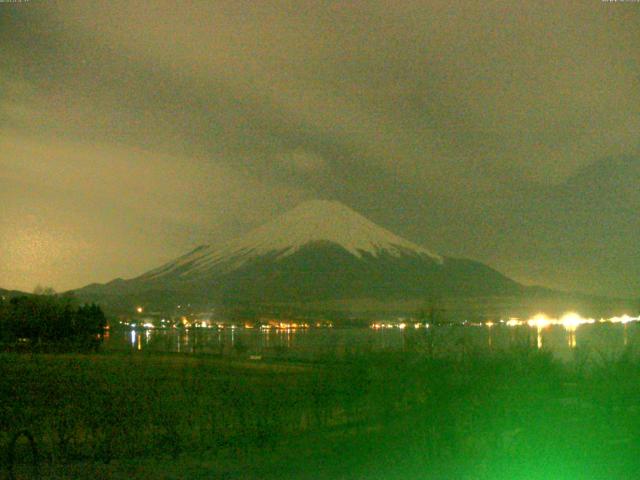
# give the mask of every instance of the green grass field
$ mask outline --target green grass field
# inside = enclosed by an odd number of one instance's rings
[[[560,364],[549,353],[523,349],[510,351],[435,358],[416,353],[381,353],[351,356],[343,360],[312,364],[250,362],[202,356],[144,354],[42,355],[0,354],[0,426],[1,476],[13,471],[16,478],[68,478],[383,479],[632,479],[640,473],[640,360],[629,354],[602,362]],[[14,442],[12,466],[8,462],[13,437],[22,430],[33,436],[37,450],[37,470],[25,435]]]

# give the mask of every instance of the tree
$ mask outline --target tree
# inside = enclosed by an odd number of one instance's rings
[[[51,294],[15,297],[0,304],[0,341],[7,347],[11,348],[16,345],[33,350],[94,350],[98,348],[102,340],[102,336],[106,323],[106,318],[99,305],[93,304],[76,306],[76,302],[73,298]]]
[[[33,291],[34,295],[45,296],[54,296],[56,295],[56,291],[51,287],[44,287],[40,285],[37,285],[34,289]]]

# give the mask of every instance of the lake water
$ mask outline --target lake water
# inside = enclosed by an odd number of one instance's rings
[[[341,357],[350,353],[361,353],[373,351],[399,351],[413,349],[425,349],[430,342],[438,351],[491,350],[507,349],[513,346],[526,345],[551,351],[561,360],[572,360],[578,351],[588,353],[591,358],[612,357],[640,345],[640,324],[635,322],[626,324],[599,323],[582,325],[574,332],[568,331],[560,325],[554,325],[540,330],[525,325],[512,327],[502,324],[491,326],[442,326],[431,330],[408,327],[404,329],[338,328],[317,328],[286,330],[271,329],[267,330],[238,328],[212,329],[201,328],[183,329],[150,329],[142,331],[123,329],[113,329],[105,340],[104,349],[112,351],[146,351],[248,356],[281,357],[308,359],[330,356]]]

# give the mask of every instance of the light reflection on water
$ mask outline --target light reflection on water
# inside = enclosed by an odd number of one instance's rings
[[[634,324],[591,324],[568,330],[557,325],[541,328],[525,326],[511,327],[496,325],[490,327],[444,326],[433,329],[414,330],[355,328],[280,330],[238,329],[160,329],[139,331],[133,330],[114,331],[105,342],[105,350],[119,350],[169,352],[226,355],[284,355],[302,358],[312,358],[316,356],[338,356],[375,351],[426,350],[429,343],[439,351],[497,350],[526,345],[551,351],[560,359],[570,360],[575,349],[589,352],[594,355],[614,355],[622,352],[625,348],[640,344],[640,325]]]

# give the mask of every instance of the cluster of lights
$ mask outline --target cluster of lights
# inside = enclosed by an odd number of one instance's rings
[[[315,327],[318,328],[333,328],[333,322],[329,322],[331,321],[327,322],[316,322]]]
[[[274,321],[270,321],[269,323],[260,325],[260,329],[264,331],[269,331],[273,329],[284,331],[288,331],[302,329],[308,329],[313,326],[316,328],[333,328],[333,322],[316,322],[315,324],[311,325],[305,322],[290,322]]]
[[[544,329],[550,326],[557,325],[563,326],[567,331],[574,331],[580,326],[585,324],[604,323],[620,323],[624,324],[637,321],[640,321],[640,317],[632,317],[628,315],[617,316],[606,319],[602,318],[598,321],[592,318],[586,318],[574,312],[569,312],[558,318],[553,318],[541,313],[534,316],[527,320],[521,320],[517,318],[511,318],[504,323],[508,326],[513,327],[525,325],[539,329]],[[489,326],[488,322],[484,324]]]
[[[306,329],[310,327],[307,323],[287,322],[280,322],[275,325],[274,325],[276,329],[281,330],[287,330]]]
[[[626,314],[621,316],[613,317],[607,320],[601,320],[601,322],[606,321],[610,323],[620,323],[624,324],[636,321],[640,321],[640,316],[636,317],[632,317]]]
[[[218,330],[229,329],[233,330],[237,328],[251,329],[258,328],[262,331],[269,331],[272,329],[288,331],[302,329],[307,329],[311,326],[305,322],[299,322],[272,320],[265,324],[259,324],[257,325],[252,322],[245,322],[241,325],[231,324],[227,324],[220,322],[215,322],[205,319],[201,320],[189,318],[189,315],[183,315],[178,319],[169,322],[171,327],[176,328],[180,326],[186,329],[195,328],[217,328]],[[160,327],[151,321],[132,323],[124,321],[119,322],[123,325],[129,326],[134,329],[138,326],[140,328],[151,329],[167,327],[165,319],[162,319]],[[333,322],[329,321],[319,321],[315,323],[315,327],[320,328],[333,328]],[[143,306],[136,306],[135,311],[138,315],[143,314],[145,310]],[[179,310],[183,305],[176,305]]]
[[[294,322],[272,321],[266,324],[255,324],[250,322],[246,322],[241,325],[220,323],[207,320],[191,320],[186,316],[181,316],[179,319],[170,321],[165,319],[160,320],[160,325],[150,321],[140,321],[136,322],[120,321],[120,324],[134,329],[138,328],[151,330],[151,329],[172,327],[175,328],[181,327],[188,330],[192,328],[215,329],[221,330],[228,329],[233,330],[241,328],[248,329],[254,329],[258,328],[262,331],[278,330],[287,331],[303,329],[307,329],[314,325],[317,328],[333,328],[333,322],[318,322],[312,325],[305,322]]]
[[[516,317],[512,317],[507,320],[492,321],[488,320],[482,323],[465,321],[462,325],[493,327],[498,324],[505,325],[509,327],[527,326],[541,330],[558,325],[563,327],[568,331],[575,331],[580,325],[599,323],[627,324],[627,323],[640,321],[640,316],[633,317],[626,314],[609,318],[602,318],[598,320],[591,318],[585,318],[575,312],[567,312],[559,318],[553,318],[541,313],[535,315],[527,320],[523,320]],[[411,326],[417,329],[422,328],[430,328],[429,324],[416,323],[412,324],[406,323],[376,322],[369,325],[373,330],[396,329],[403,330]]]
[[[601,323],[625,324],[640,321],[640,316],[634,317],[627,314],[612,317],[607,319],[603,318],[596,320],[592,318],[586,318],[574,312],[568,312],[559,318],[552,318],[543,313],[537,314],[527,320],[523,320],[514,317],[496,322],[489,320],[482,323],[475,323],[463,322],[464,325],[493,327],[497,323],[503,324],[509,327],[526,326],[542,330],[550,326],[560,325],[570,332],[575,332],[579,326],[586,324]],[[403,330],[412,326],[416,329],[431,327],[429,323],[409,323],[403,322],[376,322],[369,325],[373,330],[396,329]],[[280,330],[308,329],[310,324],[294,322],[280,322],[270,321],[269,324],[260,325],[260,330],[267,331],[273,328]],[[214,323],[206,320],[196,321],[190,321],[186,316],[182,316],[178,322],[185,328],[197,327],[225,329],[225,323]],[[149,330],[157,327],[152,322],[145,322],[139,326]],[[329,328],[334,327],[330,321],[326,323],[316,323],[316,327],[320,328],[324,327]],[[145,310],[141,305],[135,309],[138,314],[142,314]],[[135,329],[137,325],[136,323],[120,322]],[[255,326],[250,323],[244,323],[244,329],[251,329]],[[234,323],[227,328],[233,329],[238,328]],[[167,320],[162,319],[162,328]],[[174,322],[173,327],[178,327]]]
[[[409,324],[404,322],[398,323],[391,323],[375,322],[370,325],[371,328],[375,330],[390,329],[398,329],[403,330],[407,328],[412,325],[414,329],[429,328],[429,323],[425,324],[419,323]]]

